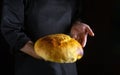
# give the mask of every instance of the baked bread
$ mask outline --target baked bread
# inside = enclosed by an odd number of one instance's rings
[[[72,63],[77,61],[77,59],[80,59],[83,55],[83,49],[81,45],[76,40],[72,38],[68,35],[64,34],[50,34],[52,35],[48,35],[43,37],[39,39],[35,42],[34,49],[37,55],[44,59],[44,60],[53,62],[62,63]]]

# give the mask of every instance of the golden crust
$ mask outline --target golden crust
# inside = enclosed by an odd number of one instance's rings
[[[60,63],[72,63],[76,61],[78,60],[76,59],[80,59],[83,55],[83,50],[80,44],[81,43],[79,43],[74,39],[67,35],[63,34],[50,34],[52,35],[48,35],[39,39],[35,42],[35,46],[34,46],[36,54],[43,58],[44,60],[49,61]],[[80,53],[81,51],[81,54],[76,53],[78,52],[78,49]]]

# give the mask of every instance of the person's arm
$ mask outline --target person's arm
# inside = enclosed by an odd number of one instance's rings
[[[85,47],[85,46],[87,42],[87,37],[88,35],[93,36],[94,36],[94,34],[92,30],[88,24],[87,26],[87,24],[82,22],[82,17],[83,19],[82,12],[83,14],[82,9],[82,0],[77,0],[76,8],[76,12],[73,17],[73,21],[71,29],[71,33],[70,33],[73,38],[74,38],[79,42],[80,42],[83,47]]]
[[[35,54],[32,41],[31,42],[29,36],[28,38],[24,31],[24,5],[23,0],[4,0],[3,4],[3,8],[2,17],[1,25],[0,29],[1,27],[1,32],[7,42],[10,46],[11,49],[9,49],[13,51],[11,52],[16,52],[21,51],[27,54],[36,58],[37,58],[37,55]]]
[[[74,11],[72,18],[72,23],[75,23],[77,21],[82,21],[83,15],[83,1],[81,0],[76,0]]]

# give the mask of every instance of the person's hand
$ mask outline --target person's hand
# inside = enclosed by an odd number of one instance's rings
[[[71,34],[70,32],[71,37],[77,40],[82,46],[83,47],[85,47],[87,41],[87,37],[88,35],[93,36],[94,36],[94,34],[92,30],[87,24],[83,23],[82,23],[79,21],[78,21],[74,23],[71,29]]]
[[[28,41],[24,46],[24,47],[19,50],[33,57],[34,58],[39,59],[43,59],[41,57],[36,54],[34,50],[34,46],[32,41]]]

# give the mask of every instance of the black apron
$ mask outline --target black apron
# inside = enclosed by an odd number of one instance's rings
[[[74,63],[66,63],[68,64],[56,63],[47,61],[41,60],[36,59],[29,56],[25,54],[21,53],[17,54],[16,53],[15,59],[15,63],[13,64],[15,64],[14,68],[15,66],[14,70],[15,74],[13,75],[77,75],[76,64]]]

